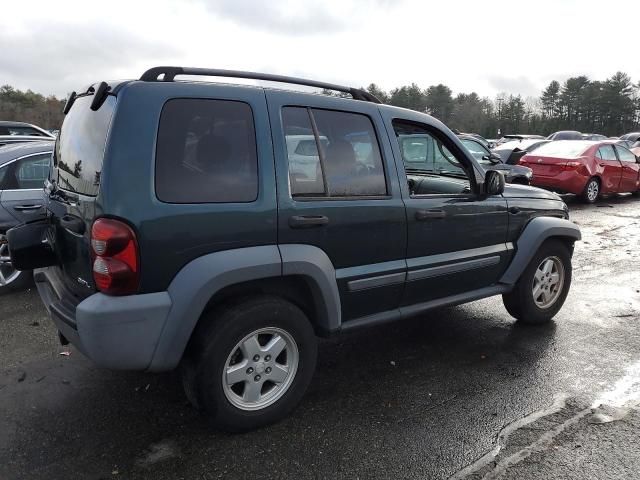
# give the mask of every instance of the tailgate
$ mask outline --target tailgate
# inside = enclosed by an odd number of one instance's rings
[[[92,257],[90,249],[90,235],[92,224],[96,216],[96,205],[107,139],[116,102],[116,97],[110,94],[96,112],[90,108],[93,94],[77,97],[65,118],[57,140],[53,158],[52,180],[55,187],[47,198],[47,207],[51,215],[53,249],[58,260],[57,273],[69,291],[81,300],[95,292],[92,271]]]

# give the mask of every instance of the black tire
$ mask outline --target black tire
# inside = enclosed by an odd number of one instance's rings
[[[591,204],[595,203],[601,195],[600,190],[600,180],[596,177],[591,177],[587,183],[581,195],[581,199],[586,203]],[[595,188],[596,193],[594,197],[590,192],[590,188]]]
[[[317,341],[313,328],[305,314],[295,305],[281,298],[267,295],[247,298],[212,311],[203,318],[204,324],[194,332],[195,337],[190,344],[188,355],[183,361],[182,370],[185,392],[191,403],[205,414],[215,428],[231,432],[244,432],[274,423],[284,418],[297,406],[312,379],[317,359]],[[223,386],[223,373],[227,366],[227,361],[237,345],[248,335],[265,328],[276,328],[287,333],[295,341],[298,357],[297,368],[286,389],[274,403],[255,410],[244,410],[233,404],[228,397]]]
[[[524,324],[543,324],[548,322],[556,315],[563,305],[569,292],[572,277],[571,254],[566,244],[558,240],[547,240],[538,250],[524,271],[511,292],[503,295],[503,303],[509,314]],[[564,277],[562,286],[556,299],[550,306],[543,308],[536,304],[533,292],[534,278],[539,265],[548,257],[555,257],[561,262],[564,269]]]
[[[22,271],[13,281],[6,285],[0,285],[0,295],[9,294],[7,293],[23,290],[29,287],[33,284],[33,271]]]

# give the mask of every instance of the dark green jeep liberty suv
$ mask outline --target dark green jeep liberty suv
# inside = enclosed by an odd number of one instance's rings
[[[358,89],[294,78],[245,72],[158,66],[146,72],[139,80],[96,84],[71,98],[65,107],[66,117],[54,150],[52,176],[46,184],[48,217],[44,224],[19,226],[8,236],[16,266],[42,267],[34,273],[37,287],[63,342],[70,342],[98,365],[113,369],[165,371],[181,367],[188,398],[220,428],[240,432],[282,419],[297,405],[311,380],[316,362],[317,337],[407,317],[440,307],[502,294],[507,311],[522,323],[546,323],[559,311],[570,289],[572,249],[581,232],[568,219],[568,208],[556,194],[530,187],[506,184],[498,171],[485,172],[447,127],[426,114],[381,104],[373,95]],[[337,90],[341,97],[254,86],[174,80],[179,75],[246,78]],[[29,228],[36,241],[28,246]]]

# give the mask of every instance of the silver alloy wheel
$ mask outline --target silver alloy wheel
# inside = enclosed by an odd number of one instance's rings
[[[587,188],[587,196],[588,200],[592,202],[596,200],[598,196],[599,192],[599,185],[597,180],[590,180],[588,185]]]
[[[539,308],[544,309],[551,307],[558,299],[563,289],[565,274],[564,266],[560,258],[554,256],[550,256],[541,261],[534,275],[532,291],[534,301]]]
[[[17,270],[12,266],[7,243],[0,243],[0,287],[7,286],[18,278],[21,272]]]
[[[227,359],[222,375],[223,392],[230,403],[242,410],[254,411],[265,408],[279,400],[289,389],[297,372],[299,361],[299,353],[297,344],[290,334],[280,328],[270,327],[257,330],[244,337],[232,350]]]

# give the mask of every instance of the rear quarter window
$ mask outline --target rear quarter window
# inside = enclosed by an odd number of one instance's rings
[[[227,203],[256,201],[258,194],[258,165],[253,112],[248,104],[237,101],[202,99],[173,99],[166,102],[161,115],[158,133],[155,178],[156,194],[159,200],[169,203]]]

